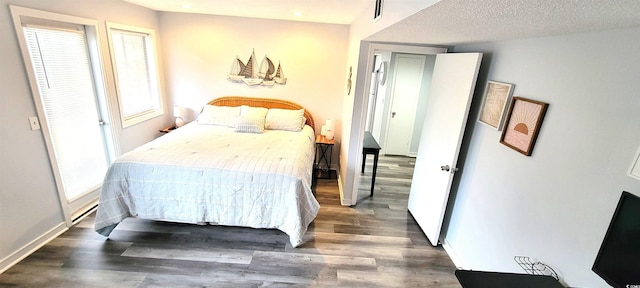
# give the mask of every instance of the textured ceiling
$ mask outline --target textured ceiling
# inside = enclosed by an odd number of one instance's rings
[[[419,43],[438,45],[447,45],[538,37],[583,32],[607,30],[640,26],[640,0],[634,0],[447,0],[443,0],[371,36],[366,40],[390,42]]]

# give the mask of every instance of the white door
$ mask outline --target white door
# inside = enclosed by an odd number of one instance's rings
[[[457,169],[456,165],[481,60],[482,53],[461,53],[457,54],[438,54],[435,62],[433,78],[429,96],[422,134],[418,151],[409,197],[408,208],[427,237],[435,247],[438,243],[442,224],[452,182]]]
[[[113,141],[105,124],[110,122],[105,109],[101,109],[106,102],[98,93],[98,87],[102,87],[101,78],[97,76],[98,54],[90,40],[95,35],[88,31],[95,26],[54,21],[35,20],[20,17],[21,23],[16,26],[22,47],[25,63],[31,83],[33,95],[39,118],[32,121],[41,125],[61,203],[68,224],[97,203],[101,184],[113,155],[109,146]],[[37,21],[33,25],[30,21]]]
[[[389,112],[387,130],[385,138],[384,153],[394,155],[408,155],[410,148],[418,101],[422,83],[426,56],[422,55],[397,54],[395,58],[395,67],[392,80],[391,107]]]

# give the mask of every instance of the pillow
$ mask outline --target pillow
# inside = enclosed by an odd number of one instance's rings
[[[265,124],[265,129],[277,130],[294,131],[294,132],[302,130],[306,121],[304,114],[304,109],[294,110],[273,108],[268,110],[266,117]]]
[[[240,116],[244,117],[262,119],[264,120],[268,111],[268,109],[267,108],[259,107],[255,107],[243,105],[242,104],[241,109]]]
[[[265,122],[264,118],[246,117],[241,116],[237,118],[237,123],[235,127],[235,132],[246,133],[257,133],[259,134],[264,132],[264,126]]]
[[[199,116],[197,120],[197,124],[218,125],[231,127],[235,127],[237,119],[240,115],[241,111],[240,107],[219,106],[209,105],[205,105],[202,112]]]

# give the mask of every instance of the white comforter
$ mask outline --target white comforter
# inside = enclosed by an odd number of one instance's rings
[[[191,123],[123,155],[109,168],[103,184],[95,224],[95,231],[107,237],[118,223],[129,216],[150,219],[202,224],[207,223],[258,228],[276,228],[289,235],[291,244],[295,247],[303,243],[303,236],[318,212],[319,205],[311,191],[312,168],[315,154],[313,130],[307,125],[301,132],[267,130],[262,134],[235,133],[228,127]]]

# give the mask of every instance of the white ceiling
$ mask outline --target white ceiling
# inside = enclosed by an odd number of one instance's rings
[[[124,0],[124,1],[160,11],[192,13],[271,19],[340,24],[349,24],[371,5],[373,5],[374,0]],[[301,17],[293,14],[297,12],[302,13]]]
[[[443,0],[371,36],[366,40],[391,42],[422,43],[437,45],[453,45],[457,44],[527,38],[632,27],[640,27],[640,0]],[[372,11],[373,0],[123,0],[128,2],[160,11],[183,12],[312,22],[342,24],[350,24],[365,11]],[[302,12],[302,17],[294,16],[295,11]],[[394,0],[396,4],[411,0]],[[184,8],[182,4],[190,4],[191,8]]]

